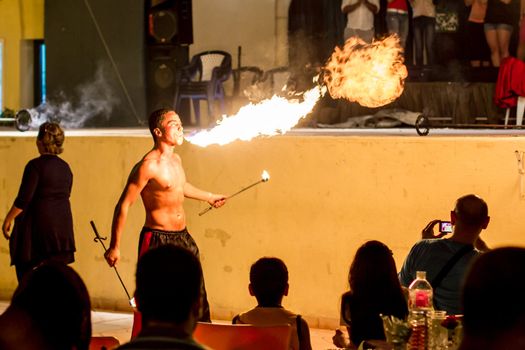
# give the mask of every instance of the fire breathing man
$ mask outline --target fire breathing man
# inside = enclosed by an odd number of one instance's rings
[[[130,206],[134,203],[140,194],[144,205],[146,217],[144,226],[140,234],[139,243],[139,256],[151,248],[167,244],[172,244],[186,248],[199,257],[199,251],[195,242],[187,230],[183,202],[185,197],[204,201],[217,208],[225,204],[226,198],[223,194],[216,194],[199,189],[187,182],[182,165],[180,156],[175,153],[175,148],[183,143],[183,128],[179,117],[173,110],[161,109],[152,113],[149,118],[149,128],[154,140],[154,146],[132,169],[122,194],[115,208],[112,224],[110,248],[105,253],[106,262],[111,266],[115,266],[120,258],[120,244],[122,233]],[[203,281],[203,310],[202,321],[210,321],[209,307]],[[134,323],[134,334],[137,331]]]

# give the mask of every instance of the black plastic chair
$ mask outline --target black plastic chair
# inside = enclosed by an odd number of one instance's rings
[[[261,81],[264,73],[262,69],[254,66],[244,66],[233,70],[233,82],[234,80],[233,89],[233,96],[237,97],[242,95],[245,88],[256,84]]]
[[[225,114],[224,97],[224,89],[222,84],[231,76],[232,72],[231,55],[224,51],[214,50],[199,53],[193,56],[189,65],[182,68],[177,72],[177,82],[174,102],[176,111],[182,99],[191,99],[193,103],[197,125],[200,125],[200,108],[199,104],[200,100],[206,100],[208,105],[208,115],[215,117],[214,103],[217,99],[220,102],[221,112]]]

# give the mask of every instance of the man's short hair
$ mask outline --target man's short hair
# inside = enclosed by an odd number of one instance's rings
[[[487,204],[483,199],[478,196],[473,194],[469,194],[459,198],[456,202],[455,211],[458,221],[465,225],[469,227],[481,227],[485,222],[488,216],[488,208]]]
[[[150,132],[155,140],[156,137],[153,131],[156,128],[160,128],[163,120],[166,114],[173,111],[169,109],[162,108],[152,112],[149,117],[148,122]]]
[[[279,305],[285,292],[288,281],[288,271],[284,262],[278,258],[272,257],[263,257],[255,262],[251,267],[250,272],[250,281],[253,292],[260,306],[274,306]]]
[[[201,296],[202,270],[200,262],[195,255],[186,249],[172,245],[165,245],[147,251],[138,259],[136,275],[136,287],[137,307],[145,319],[181,323],[187,320],[192,308]]]
[[[522,294],[525,289],[525,248],[515,247],[507,247],[495,249],[483,254],[475,261],[468,273],[463,287],[462,296],[464,319],[463,323],[465,334],[475,338],[491,339],[508,331],[525,326],[525,299]]]

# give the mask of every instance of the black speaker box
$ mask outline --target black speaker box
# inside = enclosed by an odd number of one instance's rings
[[[192,7],[192,0],[147,0],[148,30],[148,44],[167,44],[188,45],[193,43]]]
[[[188,64],[188,46],[174,45],[154,45],[148,47],[147,89],[148,113],[160,108],[174,108],[174,98],[176,86],[176,80],[177,70],[183,66]]]

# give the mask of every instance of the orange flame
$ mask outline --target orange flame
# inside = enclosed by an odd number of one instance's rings
[[[275,95],[271,98],[256,104],[251,103],[241,108],[237,114],[229,117],[224,116],[215,127],[209,130],[204,130],[190,136],[186,136],[186,140],[193,144],[203,147],[213,144],[223,145],[236,140],[249,140],[257,136],[271,136],[284,133],[288,131],[297,124],[299,120],[309,114],[321,96],[325,93],[326,89],[322,89],[316,87],[303,94],[303,101],[295,100],[287,100],[286,98]]]
[[[344,98],[350,101],[355,102],[367,107],[378,107],[390,103],[399,97],[403,91],[404,81],[408,74],[403,57],[403,52],[397,36],[393,35],[381,40],[368,44],[356,36],[349,38],[342,49],[336,48],[326,65],[323,79],[328,88],[329,92],[333,98]]]

